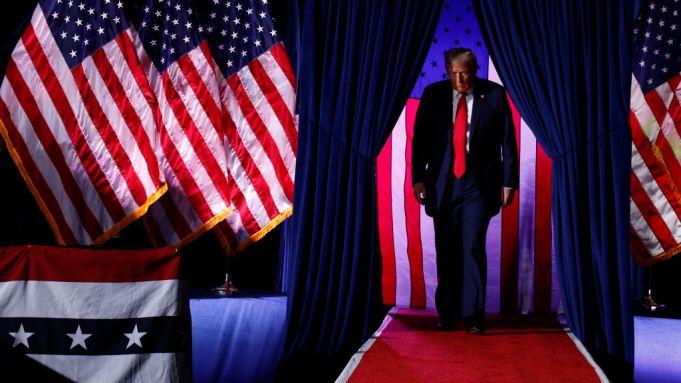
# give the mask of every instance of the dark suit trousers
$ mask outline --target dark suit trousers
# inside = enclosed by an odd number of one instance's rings
[[[490,219],[473,176],[465,176],[458,180],[448,179],[445,197],[437,214],[434,218],[435,237],[437,257],[438,283],[436,291],[436,307],[442,323],[452,323],[461,318],[466,318],[469,324],[481,324],[484,316],[487,262],[486,255],[486,234]]]

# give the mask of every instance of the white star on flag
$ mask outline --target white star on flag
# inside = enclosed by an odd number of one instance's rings
[[[9,333],[14,339],[13,347],[15,347],[20,344],[24,344],[29,349],[28,338],[31,336],[36,333],[30,332],[26,332],[23,327],[23,324],[20,324],[20,329],[16,332],[9,332]]]
[[[136,324],[132,332],[133,333],[127,333],[123,334],[129,339],[126,349],[135,344],[142,348],[141,340],[142,336],[146,335],[146,332],[139,332],[137,326]]]
[[[66,335],[72,339],[72,343],[71,344],[70,349],[72,349],[77,346],[81,346],[82,348],[87,350],[86,343],[85,345],[85,340],[91,336],[93,334],[86,334],[82,333],[80,326],[79,324],[75,333],[67,333]]]

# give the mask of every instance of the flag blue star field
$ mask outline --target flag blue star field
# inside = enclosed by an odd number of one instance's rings
[[[179,279],[180,255],[170,248],[142,251],[111,251],[30,246],[0,247],[0,335],[7,348],[27,356],[67,379],[79,382],[175,382],[191,380],[190,358],[191,344],[188,294],[185,282]],[[10,381],[26,381],[30,371],[15,370],[6,365],[2,375]]]
[[[649,1],[643,5],[634,28],[634,56],[629,119],[632,131],[631,190],[630,208],[631,236],[635,255],[642,263],[650,263],[669,258],[681,251],[681,135],[678,131],[681,126],[680,77],[681,65],[681,4],[678,0],[670,1]]]
[[[227,250],[236,252],[258,239],[291,214],[297,139],[297,129],[294,118],[295,78],[269,13],[267,1],[111,0],[41,0],[12,56],[0,92],[0,131],[19,170],[61,244],[99,244],[145,213],[146,228],[157,245],[183,246],[213,227]]]
[[[434,293],[437,282],[434,239],[432,220],[413,197],[411,179],[411,147],[414,117],[424,88],[431,83],[448,79],[444,63],[444,53],[447,49],[460,46],[471,48],[477,56],[480,67],[477,76],[501,83],[490,59],[470,1],[447,0],[444,4],[429,52],[411,96],[388,141],[377,159],[377,179],[379,234],[383,265],[383,299],[385,304],[395,304],[401,307],[434,307]],[[520,157],[520,186],[514,202],[491,220],[487,238],[487,313],[530,312],[558,311],[559,294],[553,257],[551,218],[551,161],[538,144],[531,130],[514,110],[514,118]]]

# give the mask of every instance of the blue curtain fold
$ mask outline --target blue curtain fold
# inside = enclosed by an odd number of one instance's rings
[[[349,358],[378,326],[382,318],[380,255],[377,236],[375,160],[398,118],[419,73],[436,26],[442,1],[397,0],[388,2],[376,0],[315,1],[298,0],[291,17],[296,17],[295,29],[287,31],[287,47],[297,49],[289,54],[295,57],[298,80],[299,142],[295,183],[294,210],[287,232],[291,233],[284,246],[284,257],[291,262],[292,275],[286,277],[289,297],[288,316],[287,356],[282,364],[280,379],[290,381],[303,377],[321,380],[334,378]]]
[[[504,0],[475,0],[474,7],[492,58],[506,87],[524,119],[553,161],[553,220],[556,252],[562,300],[570,328],[589,348],[631,365],[634,353],[632,282],[633,263],[629,250],[629,213],[631,134],[628,122],[632,53],[632,29],[639,2],[627,0],[584,0],[508,2]]]

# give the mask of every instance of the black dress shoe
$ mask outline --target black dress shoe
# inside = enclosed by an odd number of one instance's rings
[[[435,331],[443,331],[447,332],[450,331],[454,331],[456,327],[455,324],[451,323],[448,323],[438,322],[435,329],[437,330]]]

